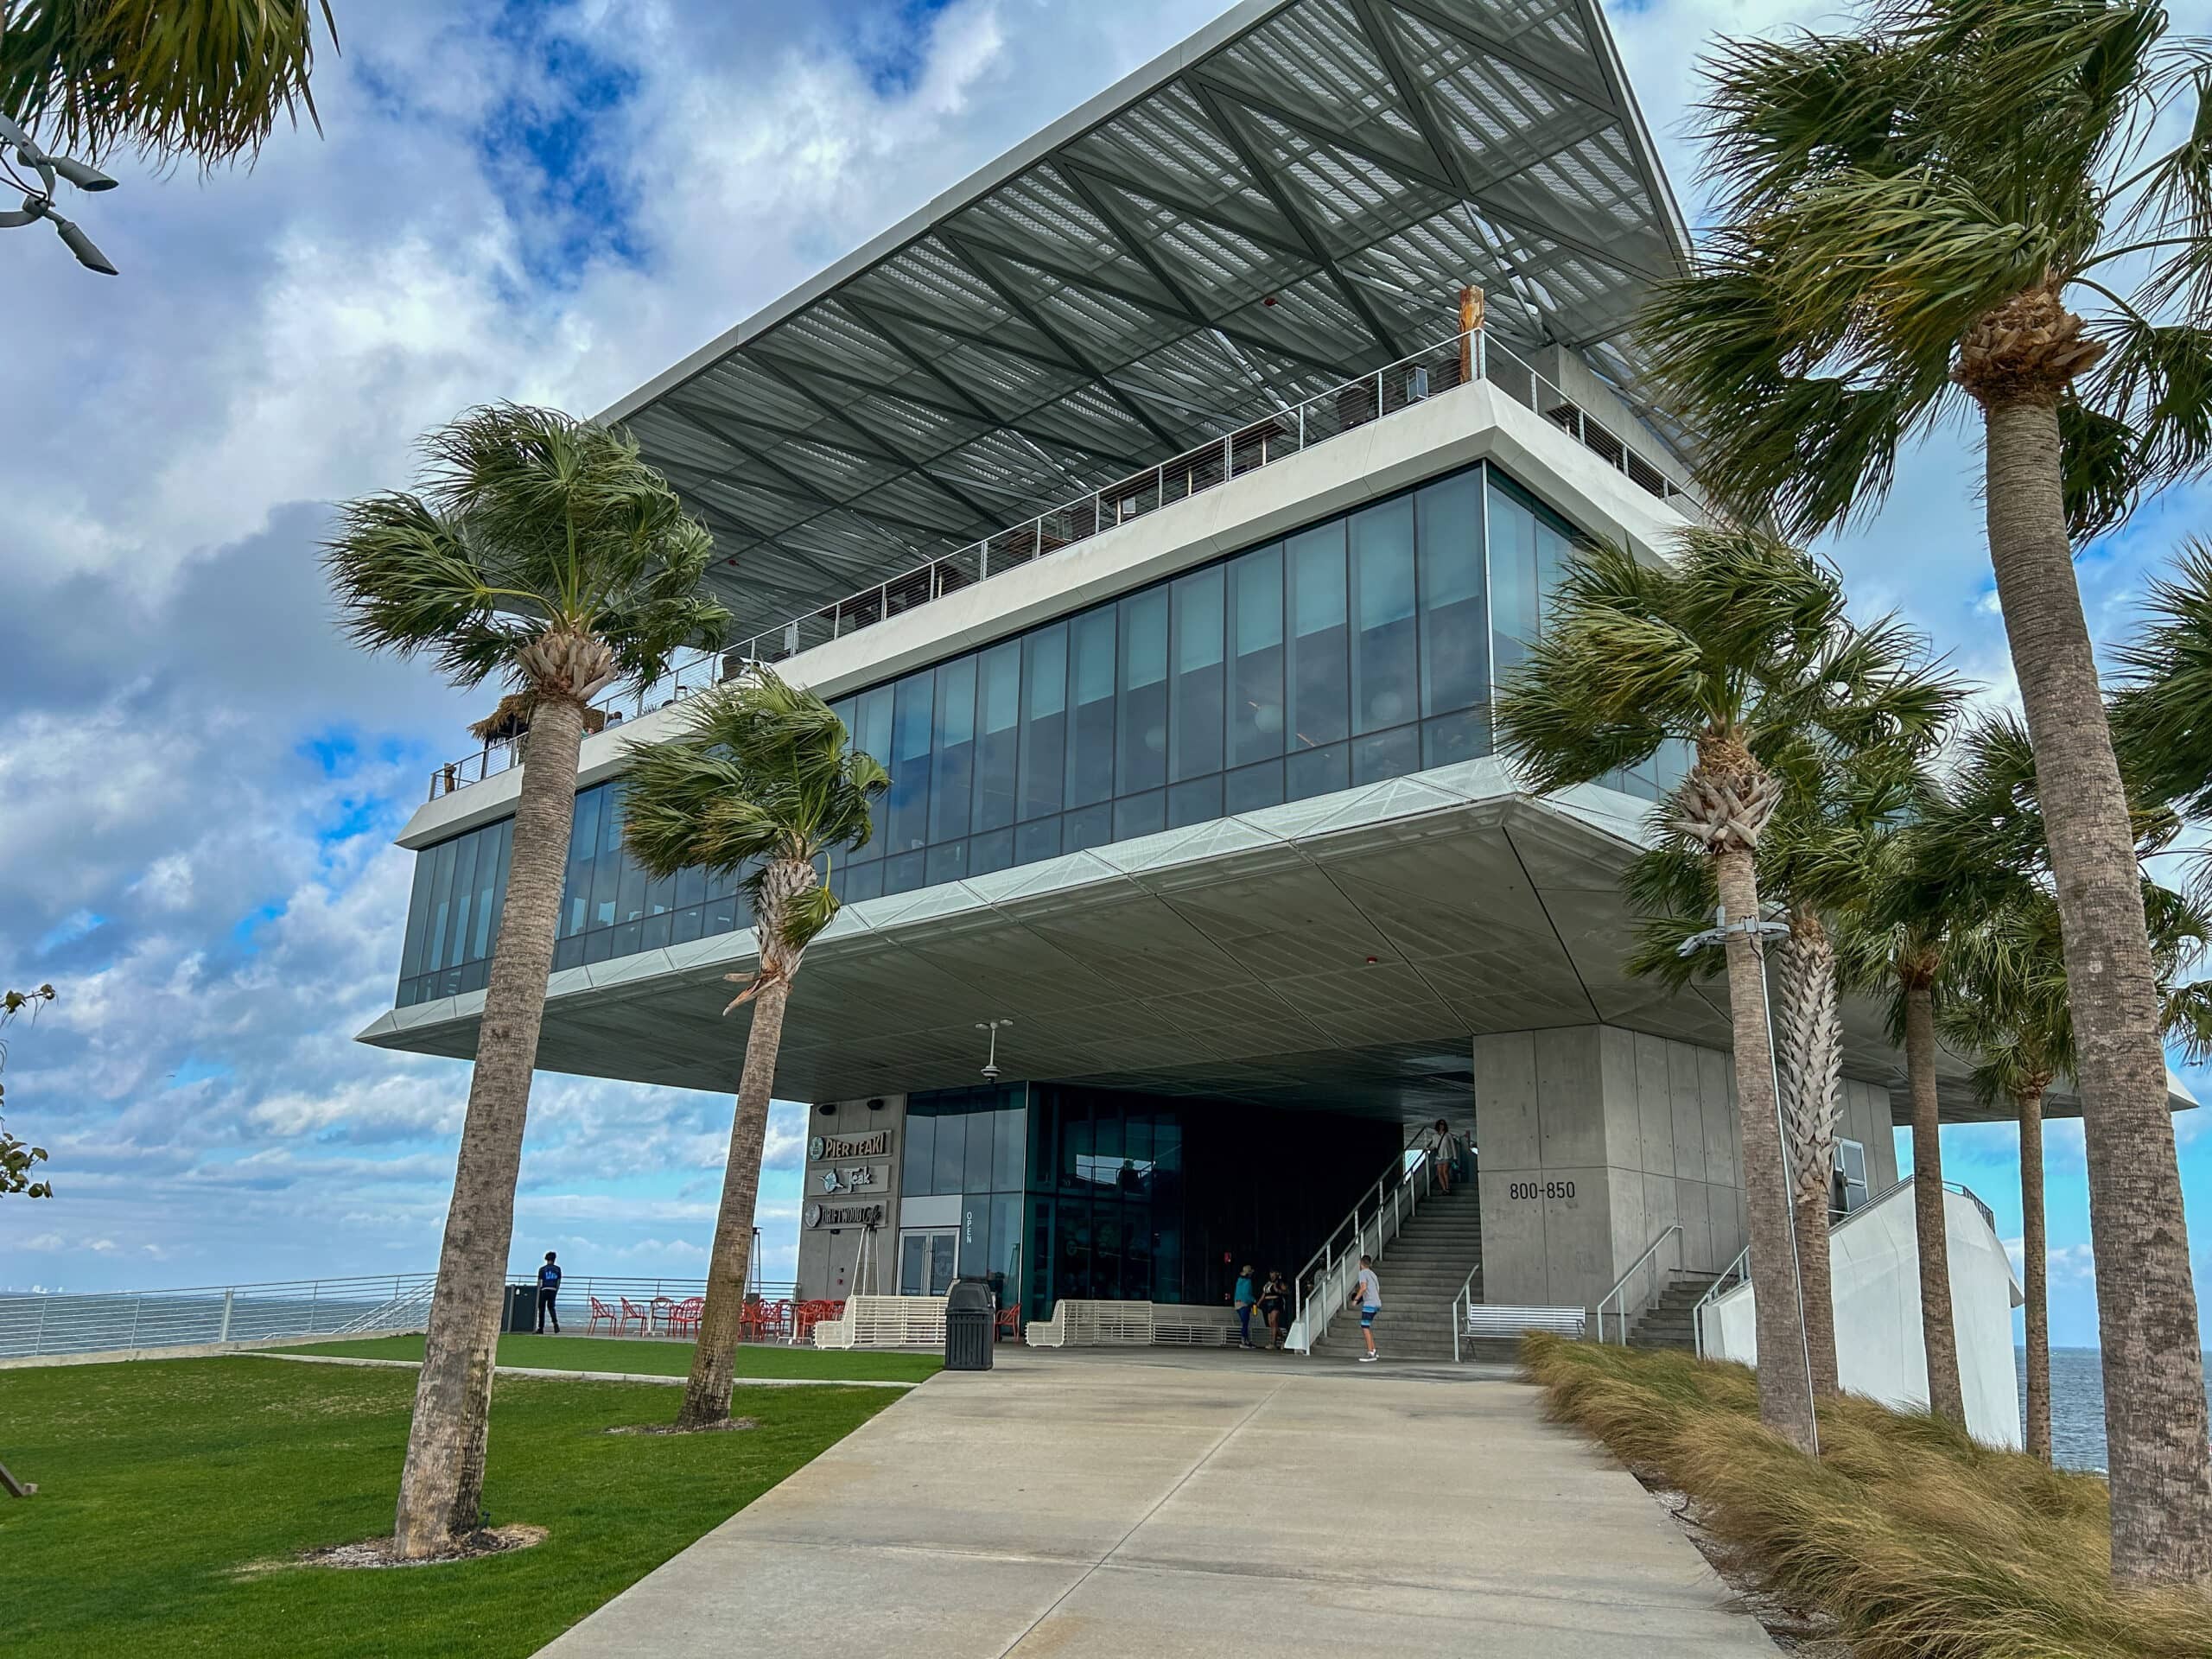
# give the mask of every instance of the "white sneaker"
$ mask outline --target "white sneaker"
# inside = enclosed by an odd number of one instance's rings
[[[1359,1363],[1374,1363],[1378,1357],[1377,1352],[1370,1351],[1362,1354],[1359,1357]]]

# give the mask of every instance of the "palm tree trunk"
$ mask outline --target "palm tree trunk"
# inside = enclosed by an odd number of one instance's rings
[[[692,1364],[677,1422],[683,1429],[709,1427],[728,1420],[735,1359],[749,1268],[754,1217],[776,1063],[789,990],[787,979],[766,978],[753,1003],[710,1261],[709,1281]]]
[[[1817,1440],[1802,1330],[1798,1270],[1792,1239],[1791,1190],[1779,1122],[1764,982],[1764,951],[1756,936],[1732,930],[1738,922],[1760,917],[1753,853],[1738,846],[1714,855],[1719,897],[1731,930],[1726,942],[1743,1171],[1757,1322],[1758,1379],[1761,1421],[1803,1451],[1813,1452]]]
[[[2212,1579],[2212,1459],[2198,1317],[2166,1085],[2158,1001],[2129,818],[2071,560],[2061,486],[2061,448],[2056,404],[2040,400],[1986,404],[1986,512],[1992,560],[2034,754],[2060,918],[2082,1093],[2108,1440],[2113,1578],[2120,1582]]]
[[[1794,908],[1789,933],[1775,945],[1777,1075],[1782,1094],[1796,1207],[1797,1259],[1811,1381],[1816,1395],[1831,1398],[1840,1391],[1827,1235],[1840,1077],[1840,1029],[1834,945],[1815,913],[1802,905]]]
[[[2027,1452],[2048,1464],[2053,1460],[2052,1441],[2041,1090],[2022,1091],[2016,1098],[2019,1130],[2025,1339],[2025,1441]]]
[[[1909,979],[1904,987],[1907,1074],[1911,1105],[1914,1195],[1923,1332],[1930,1411],[1957,1424],[1965,1421],[1948,1261],[1948,1241],[1942,1182],[1932,989],[1927,982]]]
[[[545,699],[537,706],[516,814],[507,887],[493,954],[397,1503],[394,1548],[405,1559],[435,1554],[479,1524],[500,1300],[512,1240],[514,1198],[570,834],[583,711],[576,701]]]

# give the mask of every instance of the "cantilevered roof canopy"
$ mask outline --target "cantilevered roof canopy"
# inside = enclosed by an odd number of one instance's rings
[[[1245,0],[1209,27],[613,407],[717,536],[717,588],[745,634],[783,621],[1450,336],[1460,286],[1486,289],[1490,327],[1512,346],[1572,346],[1634,397],[1637,375],[1624,330],[1649,284],[1684,269],[1688,239],[1595,0]]]

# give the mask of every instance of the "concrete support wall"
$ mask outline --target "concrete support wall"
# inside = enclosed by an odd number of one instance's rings
[[[1718,1272],[1742,1249],[1745,1228],[1731,1060],[1724,1052],[1611,1027],[1592,1026],[1479,1036],[1474,1045],[1476,1137],[1479,1151],[1485,1300],[1497,1304],[1592,1306],[1667,1225],[1682,1225],[1681,1265],[1693,1271]]]
[[[1859,1141],[1866,1147],[1869,1198],[1878,1195],[1895,1183],[1898,1176],[1892,1103],[1887,1085],[1844,1079],[1838,1137]]]
[[[889,1294],[896,1290],[896,1259],[906,1106],[904,1094],[863,1099],[819,1103],[809,1110],[797,1270],[798,1293],[802,1299],[842,1300],[853,1294]],[[868,1226],[837,1221],[838,1212],[879,1207],[883,1217],[868,1249],[869,1257],[864,1282],[855,1282]],[[861,1155],[842,1155],[839,1143],[879,1135],[884,1137],[885,1151]],[[855,1171],[864,1172],[858,1185],[850,1184]]]

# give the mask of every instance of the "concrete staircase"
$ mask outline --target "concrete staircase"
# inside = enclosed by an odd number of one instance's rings
[[[1386,1358],[1451,1362],[1453,1356],[1450,1309],[1471,1269],[1474,1270],[1473,1293],[1478,1301],[1482,1297],[1480,1209],[1476,1184],[1467,1181],[1448,1194],[1431,1193],[1402,1233],[1388,1245],[1376,1264],[1384,1306],[1375,1326],[1378,1350]],[[1342,1358],[1363,1349],[1356,1314],[1339,1314],[1313,1346],[1314,1354]]]
[[[1695,1344],[1693,1315],[1697,1304],[1711,1288],[1717,1276],[1710,1274],[1683,1274],[1676,1275],[1664,1292],[1637,1320],[1630,1331],[1630,1345],[1636,1348],[1694,1351]]]

